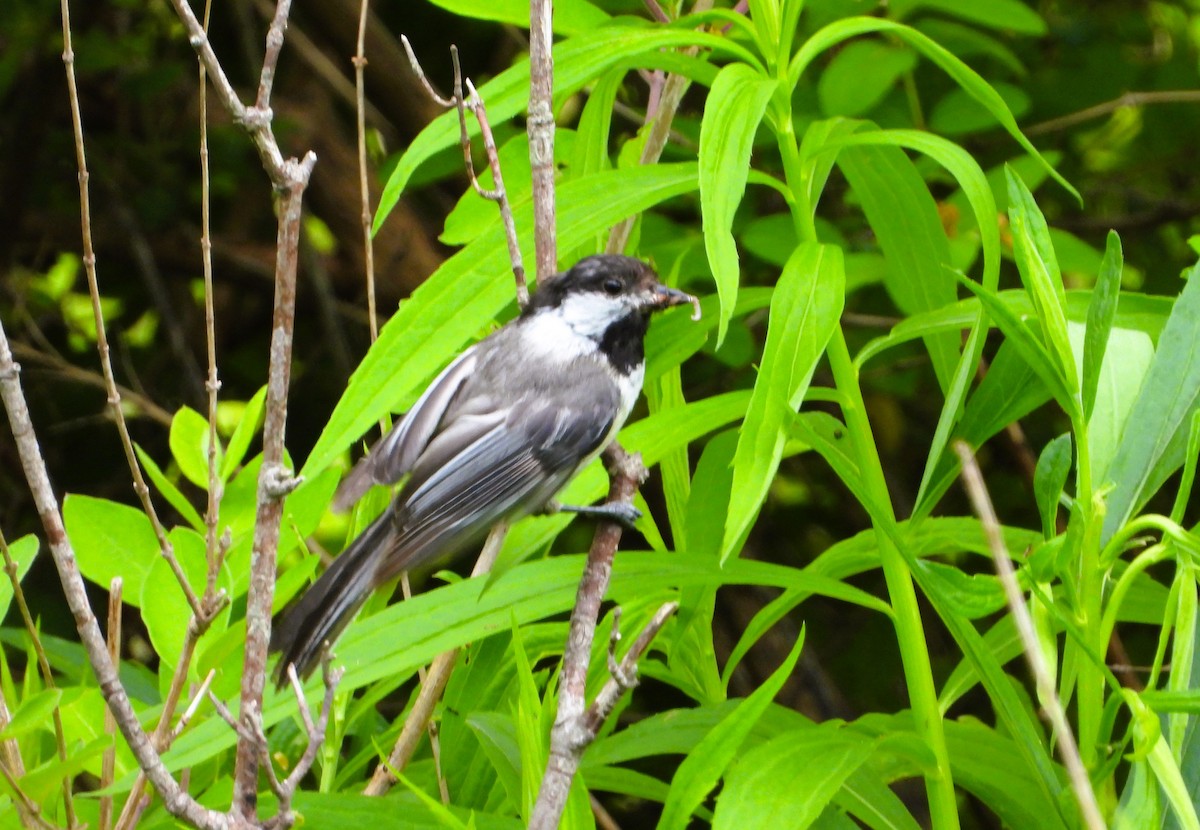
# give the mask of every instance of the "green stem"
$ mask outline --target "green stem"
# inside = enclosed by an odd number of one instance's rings
[[[1079,591],[1077,611],[1091,654],[1102,655],[1107,653],[1102,614],[1104,572],[1100,560],[1100,532],[1103,519],[1092,499],[1090,452],[1086,423],[1076,422],[1074,431],[1077,450],[1076,473],[1076,503],[1082,509],[1084,534],[1080,548],[1079,571]],[[1104,668],[1085,655],[1080,662],[1077,684],[1078,730],[1079,753],[1088,771],[1095,770],[1104,700]]]
[[[884,573],[895,618],[895,627],[916,730],[930,748],[936,760],[937,775],[925,777],[932,825],[936,830],[952,830],[959,826],[956,800],[948,752],[927,645],[913,581],[905,560],[888,533],[876,526],[876,534]],[[864,482],[872,498],[885,513],[884,520],[894,523],[895,519],[887,486],[855,370],[840,326],[834,329],[827,351],[837,387],[848,399],[849,405],[843,407],[847,430],[856,452]]]

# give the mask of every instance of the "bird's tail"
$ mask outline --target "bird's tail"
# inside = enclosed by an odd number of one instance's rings
[[[274,680],[281,688],[286,682],[288,665],[293,663],[300,678],[308,677],[319,662],[326,645],[336,639],[376,586],[375,576],[380,562],[394,542],[394,531],[390,511],[385,511],[338,556],[333,563],[304,594],[301,598],[286,610],[273,628],[269,650],[282,652]]]

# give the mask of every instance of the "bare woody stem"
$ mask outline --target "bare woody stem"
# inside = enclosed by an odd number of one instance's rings
[[[361,201],[361,223],[363,238],[365,277],[366,281],[369,329],[372,343],[377,339],[378,331],[372,233],[372,221],[366,147],[366,111],[364,70],[367,63],[365,55],[365,38],[369,6],[368,0],[361,0],[357,37],[356,53],[352,61],[355,69],[356,110],[357,122],[357,140]]]
[[[5,407],[27,482],[34,499],[58,573],[84,649],[96,675],[100,689],[130,750],[172,815],[190,822],[200,828],[216,830],[227,826],[226,817],[201,806],[187,795],[167,770],[142,728],[118,677],[116,666],[110,658],[107,645],[88,603],[83,582],[74,553],[64,529],[61,516],[30,419],[23,391],[19,381],[19,368],[13,359],[6,335],[0,323],[0,397]]]
[[[653,112],[650,132],[640,158],[640,163],[644,165],[657,163],[670,136],[673,119],[691,82],[686,76],[672,74],[668,76],[658,98],[658,103]],[[607,253],[620,253],[624,251],[633,227],[634,217],[630,217],[613,228],[610,234],[606,249]],[[713,0],[696,0],[692,13],[707,11],[713,6]],[[684,54],[693,56],[699,52],[699,47],[690,47],[684,50]],[[649,5],[655,0],[647,0]]]
[[[135,453],[123,412],[110,357],[110,352],[101,305],[96,266],[96,258],[92,240],[89,179],[83,135],[82,120],[74,69],[74,60],[68,0],[61,0],[61,8],[64,48],[62,57],[66,72],[78,174],[83,255],[82,259],[91,297],[98,351],[110,409],[117,427],[122,447],[134,482],[133,487],[154,531],[162,556],[172,571],[193,613],[199,617],[203,616],[202,606],[174,554],[173,547],[157,514]]]
[[[532,193],[535,225],[534,232],[536,255],[536,276],[539,281],[557,273],[557,260],[555,216],[554,161],[555,126],[552,104],[553,89],[552,22],[553,0],[530,0],[530,93],[527,126],[531,167]]]
[[[265,408],[262,469],[259,477],[256,518],[246,616],[247,630],[241,692],[241,722],[248,727],[261,714],[269,639],[277,551],[284,495],[298,483],[284,469],[284,445],[295,311],[297,262],[303,195],[317,157],[310,151],[302,161],[285,161],[285,173],[291,183],[279,193],[276,286]],[[255,815],[258,757],[250,742],[239,739],[235,772],[234,809],[248,819]]]
[[[559,684],[558,710],[551,736],[549,759],[529,826],[538,830],[551,830],[557,826],[583,750],[590,741],[580,737],[587,709],[586,681],[600,608],[611,577],[613,559],[622,534],[620,524],[603,522],[597,527],[577,593],[571,616]],[[610,479],[608,502],[632,503],[633,495],[647,474],[639,455],[628,453],[616,442],[604,451],[602,457]]]
[[[1085,767],[1081,759],[1075,739],[1058,696],[1037,635],[1034,624],[1017,579],[1003,537],[1001,525],[996,515],[981,472],[970,448],[964,441],[954,441],[953,448],[962,464],[964,486],[981,521],[1014,622],[1021,639],[1024,652],[1034,678],[1039,699],[1045,708],[1081,811],[1085,826],[1092,830],[1102,830],[1105,826]]]
[[[442,97],[429,82],[412,49],[407,37],[400,36],[413,70],[433,101],[445,107],[455,107],[458,113],[460,126],[460,144],[464,158],[464,164],[473,188],[481,197],[497,204],[504,229],[515,282],[518,303],[523,309],[528,303],[529,297],[523,260],[514,219],[504,184],[498,151],[482,99],[469,79],[465,82],[470,95],[464,96],[463,83],[457,48],[452,44],[450,49],[454,73],[454,95],[450,98]],[[490,190],[482,187],[477,178],[471,153],[471,146],[466,117],[467,109],[475,115],[493,178],[494,187]]]

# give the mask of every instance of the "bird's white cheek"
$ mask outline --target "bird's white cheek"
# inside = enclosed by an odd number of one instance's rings
[[[576,333],[591,338],[598,338],[608,329],[609,325],[629,311],[621,298],[612,298],[592,291],[568,296],[561,305],[560,312],[565,323]]]

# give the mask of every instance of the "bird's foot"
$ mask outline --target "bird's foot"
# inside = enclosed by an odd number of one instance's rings
[[[642,512],[630,504],[623,502],[611,502],[594,506],[566,505],[553,501],[546,505],[544,512],[550,514],[561,512],[571,512],[591,519],[612,521],[617,523],[627,530],[635,530],[635,522],[642,517]]]

